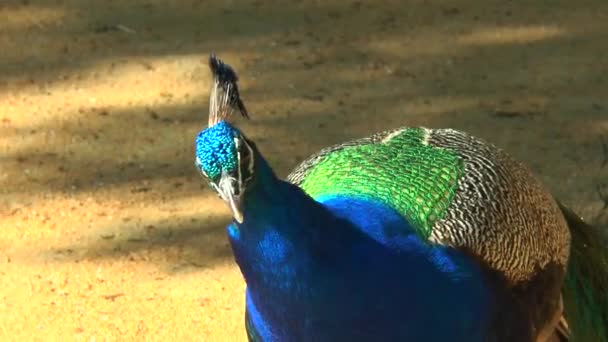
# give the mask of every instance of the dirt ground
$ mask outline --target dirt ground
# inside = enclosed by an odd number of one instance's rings
[[[323,1],[91,0],[3,0],[0,4],[0,341],[107,341],[126,340],[243,341],[243,283],[228,246],[224,230],[230,218],[223,204],[208,190],[193,166],[195,134],[206,125],[209,77],[205,58],[213,51],[236,68],[241,78],[241,93],[254,119],[240,124],[282,176],[302,159],[323,146],[399,126],[450,127],[465,130],[498,144],[529,165],[558,197],[591,220],[597,220],[605,204],[596,188],[608,183],[608,147],[602,148],[601,138],[608,135],[608,1],[583,1],[422,0],[373,2],[332,0]]]

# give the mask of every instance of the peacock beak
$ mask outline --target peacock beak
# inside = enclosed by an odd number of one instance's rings
[[[225,201],[232,213],[233,218],[239,223],[243,223],[242,197],[240,189],[239,189],[237,180],[228,173],[222,173],[218,183],[213,185],[221,198]]]

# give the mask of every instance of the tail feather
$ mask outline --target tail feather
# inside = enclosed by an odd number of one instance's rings
[[[596,341],[601,342],[608,342],[608,246],[607,239],[608,235],[597,227],[585,223],[581,218],[568,208],[560,204],[560,207],[569,226],[571,235],[571,249],[569,265],[563,289],[564,308],[564,319],[560,324],[560,328],[569,333],[569,341],[578,342]]]

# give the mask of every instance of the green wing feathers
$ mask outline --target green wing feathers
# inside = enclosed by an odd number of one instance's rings
[[[321,160],[308,170],[300,185],[311,197],[318,198],[329,195],[366,196],[381,201],[394,208],[410,221],[414,229],[424,238],[428,238],[434,223],[443,217],[453,197],[463,170],[462,160],[452,151],[428,145],[424,140],[425,130],[417,128],[409,128],[397,131],[380,141],[364,143],[354,146],[349,146],[325,155]]]
[[[564,315],[567,321],[570,332],[570,341],[579,342],[608,342],[608,252],[607,235],[597,227],[592,226],[586,223],[572,211],[560,204],[561,209],[570,228],[571,238],[571,249],[569,265],[563,289],[564,305]]]

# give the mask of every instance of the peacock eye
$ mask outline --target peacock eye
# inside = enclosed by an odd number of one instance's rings
[[[195,161],[195,166],[198,172],[202,177],[206,179],[208,183],[211,183],[211,179],[203,169],[202,164],[199,158],[197,157]]]

